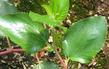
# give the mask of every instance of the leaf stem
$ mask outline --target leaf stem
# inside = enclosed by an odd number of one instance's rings
[[[51,29],[53,30],[49,30],[51,31],[51,35],[53,38],[52,37],[53,43],[52,41],[52,46],[55,51],[56,54],[58,58],[61,63],[62,67],[62,69],[67,69],[67,65],[63,59],[62,58],[60,54],[59,55],[59,51],[57,51],[57,48],[60,42],[58,42],[60,41],[55,38],[59,37],[55,34],[57,34],[57,31],[55,29]]]
[[[36,53],[35,57],[37,60],[38,65],[40,62],[40,61],[37,54]]]
[[[56,48],[55,50],[56,54],[58,57],[60,61],[63,66],[62,65],[63,69],[67,69],[67,66],[62,58]]]

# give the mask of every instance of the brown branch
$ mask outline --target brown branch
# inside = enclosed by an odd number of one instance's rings
[[[64,61],[57,50],[56,48],[55,50],[56,54],[58,57],[62,65],[63,69],[67,69],[67,63],[66,65]]]
[[[38,65],[40,62],[39,58],[37,54],[35,54],[35,57],[37,60]]]
[[[59,39],[57,42],[56,36],[57,38],[56,33],[57,35],[56,30],[52,29],[54,30],[50,30],[51,32],[51,36],[52,36],[51,40],[53,41],[51,46],[52,46],[55,51],[56,54],[62,66],[62,69],[67,69],[67,63],[64,62],[66,61],[64,61],[59,53],[59,51],[57,51],[57,47],[58,45],[57,44],[59,43]]]
[[[10,49],[5,51],[0,52],[0,56],[3,55],[5,55],[17,52],[17,53],[25,51],[22,49]]]

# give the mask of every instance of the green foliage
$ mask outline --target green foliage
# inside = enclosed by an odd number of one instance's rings
[[[73,61],[77,61],[83,63],[89,63],[95,56],[100,50],[102,48],[105,41],[106,31],[106,21],[105,17],[99,16],[90,17],[79,21],[74,23],[68,30],[59,24],[66,18],[69,8],[69,0],[50,0],[50,3],[41,6],[46,10],[47,15],[41,15],[37,13],[30,11],[29,14],[25,13],[15,13],[12,12],[15,12],[15,8],[10,7],[10,3],[5,5],[5,1],[1,0],[0,3],[0,5],[4,5],[6,6],[2,7],[0,6],[1,11],[0,12],[0,29],[1,33],[3,33],[7,36],[14,42],[22,47],[26,52],[30,53],[34,53],[42,49],[45,45],[48,40],[49,35],[48,30],[43,27],[44,24],[47,24],[47,29],[49,24],[50,26],[48,27],[50,27],[49,31],[54,40],[52,44],[50,44],[55,46],[53,47],[57,49],[57,47],[62,48],[63,48],[63,52],[66,57],[64,58],[68,58],[67,57]],[[57,65],[54,64],[50,62],[44,62],[37,65],[36,65],[34,69],[51,69],[52,66],[52,69],[58,69]],[[59,32],[57,32],[56,28],[54,31],[53,25],[55,28],[55,26],[60,28],[64,30],[65,31]],[[36,2],[32,2],[32,6],[34,6]],[[81,13],[81,8],[80,10],[77,6],[77,10],[78,8],[80,13]],[[22,0],[24,2],[28,0]],[[63,36],[63,33],[65,33],[65,36]],[[36,1],[34,0],[33,0],[31,1]],[[13,13],[11,15],[10,13]],[[29,3],[30,5],[30,2]],[[7,9],[8,8],[10,9]]]
[[[60,21],[55,20],[51,20],[53,19],[51,18],[47,15],[41,15],[37,13],[31,12],[29,14],[32,20],[35,21],[40,22],[38,23],[43,23],[56,26],[56,24]]]
[[[1,16],[14,13],[16,12],[16,9],[14,5],[12,4],[7,0],[0,0],[0,16]],[[0,37],[5,35],[3,33],[3,31],[2,33],[0,29]]]
[[[6,36],[10,37],[10,39],[14,42],[19,45],[25,50],[29,53],[34,53],[39,50],[43,48],[45,44],[48,39],[48,31],[45,29],[44,29],[42,24],[36,23],[31,20],[27,14],[23,14],[19,13],[21,14],[12,14],[0,17],[0,30],[4,33],[5,33]]]
[[[49,5],[42,5],[45,9],[47,13],[47,15],[41,15],[36,13],[30,12],[29,15],[30,16],[32,20],[37,21],[39,22],[48,24],[52,26],[56,26],[57,25],[65,19],[68,13],[69,7],[69,0],[51,0]]]
[[[37,64],[39,65],[34,65],[33,69],[52,69],[50,68],[55,69],[59,69],[59,66],[51,62],[44,61],[44,62]]]
[[[102,48],[105,41],[106,31],[106,21],[105,17],[99,16],[94,16],[96,17],[91,17],[81,20],[77,22],[72,26],[70,28],[66,34],[63,41],[63,50],[65,55],[69,57],[68,58],[72,60],[73,61],[77,61],[83,63],[89,63],[101,49]]]
[[[62,48],[62,42],[63,36],[61,32],[58,32],[54,30],[51,31],[52,34],[51,34],[53,38],[53,43],[54,47],[57,47]]]
[[[45,9],[47,13],[52,19],[62,21],[64,20],[68,13],[69,7],[69,0],[50,0],[50,4],[48,5],[42,5]]]
[[[16,12],[16,9],[13,4],[12,4],[7,0],[0,0],[0,17],[2,15],[11,14]]]

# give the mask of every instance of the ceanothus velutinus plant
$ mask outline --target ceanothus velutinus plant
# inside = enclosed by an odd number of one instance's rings
[[[82,63],[87,63],[91,62],[91,61],[101,49],[102,48],[105,41],[106,31],[107,30],[106,23],[106,18],[103,16],[93,16],[83,19],[80,20],[74,23],[74,25],[71,25],[69,29],[65,32],[63,30],[64,34],[61,38],[61,40],[55,39],[59,36],[55,34],[55,31],[53,34],[54,29],[54,27],[59,27],[59,28],[63,27],[64,28],[60,23],[67,17],[69,9],[69,0],[50,0],[50,3],[46,5],[42,5],[42,6],[46,11],[47,14],[43,15],[30,11],[28,15],[28,13],[19,13],[7,14],[0,16],[0,32],[9,37],[11,41],[12,41],[22,47],[27,53],[34,54],[43,48],[44,48],[48,41],[49,37],[49,33],[48,30],[50,29],[45,28],[44,25],[47,25],[53,29],[50,33],[53,35],[50,36],[53,36],[53,43],[54,47],[52,48],[56,48],[58,47],[63,50],[62,51],[65,57],[69,59],[68,60],[76,61]],[[53,69],[57,69],[57,66],[56,68]],[[45,63],[44,63],[45,65],[47,64]],[[58,52],[57,54],[59,54]],[[36,67],[37,69],[37,66]]]

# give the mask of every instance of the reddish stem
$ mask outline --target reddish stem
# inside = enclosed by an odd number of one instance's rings
[[[17,52],[18,53],[19,52],[23,52],[25,50],[21,49],[17,48],[19,49],[11,49],[4,51],[0,52],[0,56],[3,55],[9,54]]]
[[[56,54],[58,57],[62,65],[63,69],[67,69],[67,66],[62,58],[57,50],[55,49]]]

